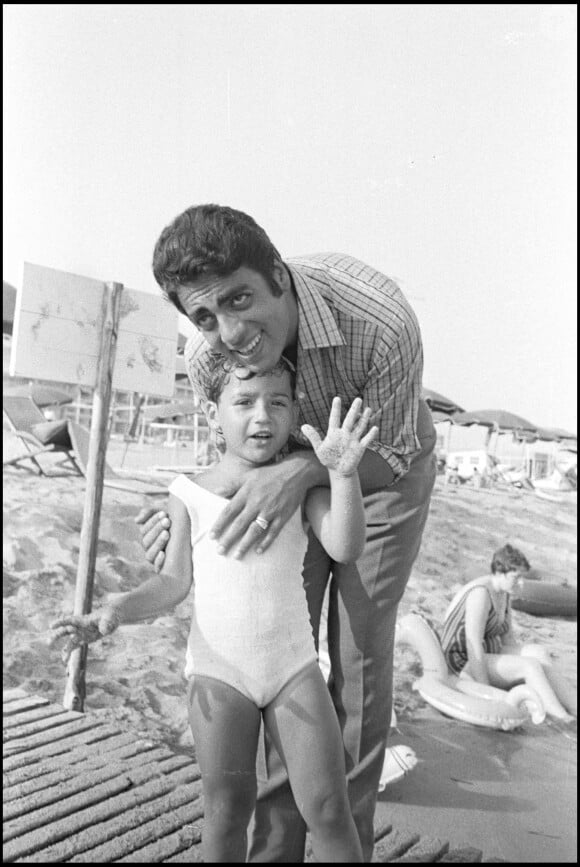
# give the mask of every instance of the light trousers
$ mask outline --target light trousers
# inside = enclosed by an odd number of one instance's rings
[[[419,433],[422,448],[404,477],[393,485],[365,495],[367,537],[364,552],[355,564],[339,564],[332,561],[312,534],[305,560],[304,581],[314,633],[317,637],[326,585],[330,579],[328,609],[328,650],[331,667],[329,687],[343,734],[349,797],[365,860],[370,863],[374,842],[373,819],[392,710],[394,640],[398,605],[406,586],[420,546],[436,474],[435,444],[436,438],[428,407],[421,401]],[[306,827],[296,807],[281,760],[266,736],[262,732],[258,763],[258,799],[252,823],[248,857],[249,862],[278,863],[302,863],[304,856]]]

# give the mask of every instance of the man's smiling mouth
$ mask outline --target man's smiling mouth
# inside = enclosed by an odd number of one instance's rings
[[[236,354],[244,358],[250,357],[256,350],[260,344],[262,337],[261,331],[253,340],[244,347],[239,349],[234,350]]]

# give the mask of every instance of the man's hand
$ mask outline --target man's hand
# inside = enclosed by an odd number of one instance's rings
[[[111,607],[107,607],[85,615],[66,615],[51,623],[51,629],[55,630],[55,638],[66,638],[67,640],[61,652],[63,663],[67,663],[73,650],[82,645],[92,643],[113,632],[119,626],[119,617],[116,610]]]
[[[142,509],[134,520],[139,526],[146,558],[154,567],[157,572],[161,571],[165,558],[165,550],[170,536],[169,529],[171,525],[171,521],[166,512],[149,507]]]
[[[304,500],[308,489],[312,484],[312,473],[313,463],[318,468],[314,471],[319,475],[322,468],[311,451],[297,453],[274,465],[261,467],[249,471],[235,494],[219,516],[211,531],[211,537],[218,540],[220,553],[226,554],[235,546],[234,557],[240,558],[253,547],[260,554],[269,547],[278,535],[281,529]],[[267,523],[265,528],[255,521],[258,517]]]
[[[355,398],[341,426],[340,422],[341,408],[341,400],[338,396],[333,399],[327,431],[324,441],[312,426],[306,424],[300,429],[309,440],[320,463],[330,471],[344,477],[354,475],[367,447],[378,436],[378,427],[374,426],[365,434],[372,411],[368,406],[361,415],[362,399]]]

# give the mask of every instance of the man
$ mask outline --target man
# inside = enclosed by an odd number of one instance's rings
[[[369,423],[379,427],[379,438],[368,447],[359,467],[367,524],[365,551],[355,565],[334,564],[312,536],[304,564],[304,579],[314,634],[318,633],[323,598],[329,578],[328,649],[331,665],[329,687],[343,733],[350,801],[366,861],[372,858],[374,810],[391,717],[394,637],[397,609],[420,546],[436,472],[435,434],[428,407],[421,399],[423,356],[419,328],[414,314],[395,282],[354,258],[334,253],[283,260],[262,228],[245,213],[213,204],[189,208],[164,229],[154,249],[153,272],[164,293],[198,330],[185,347],[186,366],[195,392],[206,400],[210,370],[222,358],[233,358],[255,373],[267,370],[283,355],[296,367],[301,424],[308,423],[323,433],[334,394],[348,407],[357,395],[374,411]],[[242,557],[249,549],[265,550],[304,498],[309,487],[328,484],[327,474],[310,449],[297,447],[275,466],[264,468],[222,493],[231,500],[213,528],[224,554]],[[302,862],[306,829],[297,812],[282,765],[269,743],[259,758],[260,787],[248,857],[250,862]],[[166,517],[149,509],[137,516],[149,560],[161,568],[169,523]]]

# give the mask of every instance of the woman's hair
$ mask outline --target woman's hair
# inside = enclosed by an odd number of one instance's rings
[[[506,573],[513,570],[529,571],[530,565],[526,557],[516,548],[507,543],[501,548],[495,551],[491,563],[491,570],[492,574],[501,573]]]
[[[272,278],[274,265],[283,260],[266,233],[252,217],[239,210],[215,204],[204,204],[188,208],[164,228],[154,248],[152,267],[155,278],[165,296],[181,313],[185,314],[178,297],[177,291],[180,287],[192,285],[200,276],[208,273],[223,276],[229,275],[242,266],[250,267],[264,277],[274,295],[280,295],[282,291]]]
[[[296,385],[296,372],[294,366],[283,355],[273,367],[261,373],[254,373],[242,365],[236,362],[221,356],[214,356],[212,360],[213,368],[207,394],[207,399],[217,404],[226,385],[234,374],[239,380],[247,380],[255,377],[274,374],[281,375],[286,372],[290,374],[292,396],[295,397]]]

